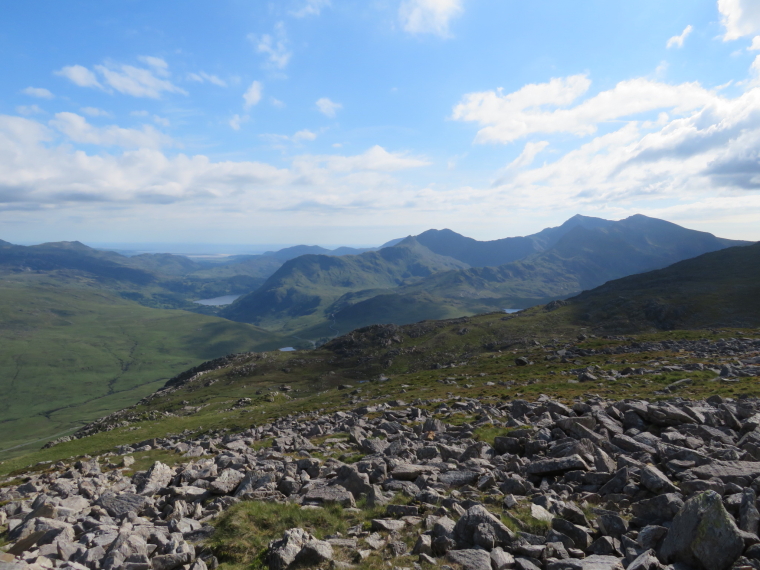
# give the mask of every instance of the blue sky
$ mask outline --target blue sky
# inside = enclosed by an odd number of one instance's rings
[[[531,233],[580,213],[614,219],[640,212],[728,237],[760,239],[760,5],[754,0],[688,0],[613,2],[606,0],[519,2],[504,0],[341,0],[102,2],[31,1],[0,6],[0,58],[4,78],[0,88],[0,239],[19,242],[77,239],[86,242],[378,244],[396,237],[444,226],[482,240]]]

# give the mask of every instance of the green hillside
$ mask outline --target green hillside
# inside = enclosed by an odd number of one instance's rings
[[[666,268],[609,282],[591,291],[585,292],[571,300],[577,322],[610,331],[629,331],[650,328],[666,329],[708,327],[757,327],[760,323],[760,242],[749,246],[729,248],[677,263]]]
[[[318,255],[306,255],[287,261],[259,290],[240,298],[219,314],[233,320],[252,323],[272,329],[297,330],[328,321],[335,303],[347,294],[371,290],[373,295],[392,289],[406,283],[414,282],[440,271],[463,268],[467,265],[452,258],[438,255],[417,243],[412,237],[395,246],[359,255],[338,257]]]
[[[709,252],[747,243],[718,238],[708,233],[691,230],[662,220],[637,215],[618,222],[576,216],[558,228],[550,228],[532,236],[487,242],[478,242],[448,231],[428,231],[397,246],[356,257],[335,258],[306,256],[288,262],[257,291],[241,299],[220,314],[228,318],[297,332],[299,336],[323,340],[359,327],[379,323],[406,324],[417,320],[460,317],[507,308],[523,308],[570,296],[622,277],[665,267],[673,263]],[[447,262],[427,265],[412,277],[398,274],[401,266],[377,261],[412,243],[415,255]],[[516,254],[527,247],[539,251],[519,260],[494,267],[473,267],[449,269],[454,257],[474,261]],[[451,255],[443,257],[423,246],[421,242]]]
[[[92,419],[131,404],[155,390],[170,377],[203,361],[234,352],[275,349],[294,343],[252,326],[188,312],[150,309],[105,291],[71,282],[62,286],[62,280],[46,275],[23,274],[0,281],[0,413],[0,450],[6,455],[31,442],[48,439]]]

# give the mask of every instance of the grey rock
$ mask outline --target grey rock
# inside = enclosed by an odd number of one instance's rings
[[[527,468],[528,473],[535,475],[547,475],[563,473],[567,471],[576,470],[581,470],[588,471],[589,467],[579,455],[575,454],[568,457],[557,458],[531,462]]]
[[[511,545],[515,538],[514,533],[484,507],[480,504],[469,508],[456,524],[453,531],[453,537],[458,547],[466,549],[475,546],[491,549],[497,546],[506,546]]]
[[[312,537],[304,530],[299,528],[295,528],[284,531],[282,539],[270,542],[268,554],[268,561],[270,570],[285,570],[293,563],[303,547]]]
[[[297,555],[295,561],[296,565],[313,566],[317,566],[325,562],[332,560],[333,556],[333,550],[331,545],[325,541],[318,540],[312,537],[304,545]]]
[[[144,478],[138,487],[138,494],[145,496],[152,496],[160,489],[168,485],[174,475],[174,470],[163,463],[156,461],[146,474]]]
[[[688,500],[676,516],[663,543],[658,556],[664,562],[681,562],[702,570],[724,570],[730,567],[741,554],[744,548],[744,541],[732,518],[725,509],[719,495],[712,491],[707,491]]]
[[[652,464],[646,464],[640,471],[640,476],[641,484],[652,492],[657,494],[662,493],[677,493],[679,490],[668,478],[665,474]]]
[[[448,561],[458,564],[465,570],[492,570],[491,560],[489,553],[483,550],[463,549],[465,550],[454,550],[447,553],[446,557]]]
[[[656,524],[672,520],[683,506],[683,501],[681,495],[676,493],[667,493],[653,498],[636,502],[631,505],[631,510],[635,516],[649,524]]]
[[[655,554],[655,551],[650,549],[642,553],[633,560],[626,570],[664,570],[664,566],[660,563]]]
[[[232,493],[238,486],[244,478],[244,474],[234,469],[229,468],[223,470],[221,474],[210,484],[209,489],[212,493],[224,495]]]
[[[143,496],[131,493],[123,493],[117,494],[110,492],[105,492],[98,500],[95,504],[104,508],[109,515],[118,519],[125,515],[130,511],[139,514],[147,502],[147,499]]]
[[[758,523],[760,520],[760,514],[756,506],[756,494],[753,489],[748,488],[743,491],[741,504],[739,510],[739,528],[744,531],[756,534],[758,533]]]
[[[336,503],[346,507],[356,507],[353,495],[348,491],[338,486],[326,486],[322,487],[317,487],[310,490],[303,496],[303,503],[316,503],[320,504],[331,503]]]

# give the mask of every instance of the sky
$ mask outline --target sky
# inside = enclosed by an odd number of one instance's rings
[[[31,0],[0,4],[0,239],[17,243],[71,240],[98,243],[375,245],[432,228],[446,228],[482,240],[530,234],[579,214],[617,219],[640,213],[730,238],[760,240],[760,2],[752,0],[639,0],[630,3],[601,0],[282,0],[43,1]]]

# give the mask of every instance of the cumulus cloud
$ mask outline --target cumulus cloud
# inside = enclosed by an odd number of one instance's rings
[[[238,131],[240,130],[242,124],[249,120],[249,115],[243,115],[235,114],[229,121],[228,123],[233,130]]]
[[[264,34],[260,36],[253,34],[248,34],[248,40],[254,44],[257,52],[267,56],[267,66],[276,69],[284,69],[287,65],[292,55],[288,47],[288,40],[283,21],[275,25],[274,34]]]
[[[39,114],[44,112],[38,105],[35,104],[31,105],[22,105],[16,107],[16,111],[21,115],[29,116],[30,115]]]
[[[244,107],[247,109],[258,104],[262,97],[262,84],[258,81],[253,81],[249,87],[243,95],[244,103]]]
[[[401,24],[405,31],[416,34],[430,33],[444,37],[449,36],[449,24],[451,20],[462,12],[462,0],[402,0],[398,13]]]
[[[715,94],[694,83],[671,85],[642,78],[623,81],[610,90],[602,92],[574,106],[569,106],[589,90],[591,83],[586,75],[576,75],[563,78],[555,78],[544,84],[529,84],[510,94],[504,94],[501,90],[472,93],[465,95],[460,103],[454,107],[452,117],[458,120],[476,122],[481,126],[474,141],[478,143],[507,143],[533,133],[569,133],[577,135],[589,135],[595,133],[600,123],[624,118],[660,109],[670,109],[675,113],[680,114],[702,106],[715,98]]]
[[[70,140],[76,143],[89,144],[108,147],[132,148],[136,149],[145,148],[158,148],[172,144],[170,138],[149,125],[143,125],[142,129],[129,129],[112,125],[100,128],[89,124],[85,118],[77,114],[69,112],[56,113],[49,125],[64,135]]]
[[[252,215],[271,222],[274,211],[291,212],[287,218],[293,224],[293,211],[341,211],[349,209],[362,213],[403,203],[404,197],[399,184],[389,173],[428,164],[425,160],[375,147],[358,156],[298,156],[289,167],[282,168],[256,161],[213,161],[202,155],[189,156],[184,154],[169,156],[160,149],[143,147],[121,151],[100,151],[94,154],[72,148],[69,138],[62,144],[51,144],[58,132],[89,144],[140,136],[141,132],[126,133],[108,128],[98,129],[86,124],[84,118],[60,113],[49,127],[27,118],[0,116],[0,203],[0,214],[10,209],[43,209],[47,213],[62,209],[77,211],[102,203],[118,205],[122,210],[134,205],[143,220],[152,207],[160,208],[171,203],[172,209],[153,213],[163,219],[179,212],[176,208],[185,205],[181,215],[186,225],[188,208],[196,208],[205,221],[212,212],[220,212],[228,227],[236,217],[244,216],[249,224]]]
[[[390,153],[381,146],[375,145],[362,154],[353,156],[342,156],[332,155],[314,156],[310,155],[297,158],[294,162],[295,169],[308,170],[314,167],[321,167],[332,172],[370,171],[385,172],[391,172],[430,165],[429,161],[422,158],[410,157],[402,153]]]
[[[111,62],[102,65],[95,65],[94,69],[102,77],[102,84],[97,78],[94,72],[81,65],[67,66],[54,73],[68,79],[78,86],[98,88],[107,90],[112,89],[120,93],[137,97],[152,98],[156,99],[161,97],[162,93],[178,93],[187,95],[186,91],[172,83],[169,79],[168,65],[163,59],[151,56],[140,56],[138,59],[147,65],[147,69],[130,65]]]
[[[760,36],[755,36],[752,41],[751,45],[748,48],[749,51],[760,51]]]
[[[207,82],[216,85],[220,87],[227,87],[227,83],[216,75],[208,74],[202,71],[197,73],[189,73],[187,76],[187,80],[203,83]]]
[[[317,108],[321,113],[330,118],[335,118],[337,111],[342,108],[342,104],[331,101],[329,98],[323,97],[316,101]]]
[[[278,134],[266,134],[260,135],[262,138],[270,142],[276,148],[285,148],[283,143],[300,143],[304,141],[315,141],[318,135],[309,129],[304,129],[299,131],[298,131],[291,136]]]
[[[48,89],[32,87],[31,86],[22,90],[22,93],[36,98],[53,99],[54,95]]]
[[[724,41],[734,40],[760,32],[760,4],[755,0],[718,0],[718,8],[722,17],[722,23],[725,28]]]
[[[71,66],[66,66],[53,73],[66,78],[77,86],[84,87],[94,87],[101,88],[101,85],[92,71],[85,67],[80,65],[75,65]]]
[[[320,16],[321,10],[331,5],[331,0],[307,0],[299,9],[290,11],[290,14],[295,17],[300,18],[311,16]]]
[[[683,47],[684,42],[687,36],[693,31],[693,27],[688,24],[681,34],[676,36],[671,37],[667,42],[666,47],[669,48],[675,47],[679,48]]]
[[[112,115],[108,112],[99,108],[91,107],[84,107],[79,110],[86,115],[93,117],[109,116]]]
[[[123,64],[112,64],[108,65],[96,65],[95,69],[99,72],[106,84],[122,94],[130,95],[135,97],[160,98],[163,92],[187,94],[187,92],[167,80],[156,76],[163,74],[163,67],[154,65],[152,69],[140,68]]]

